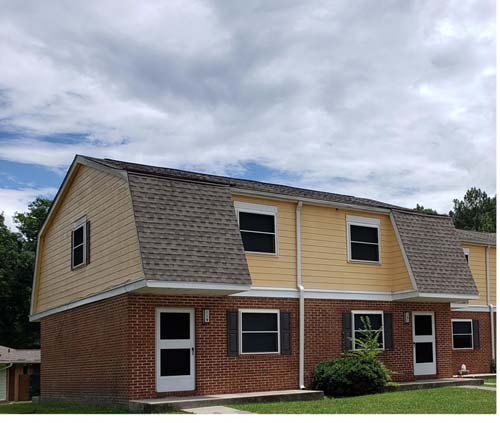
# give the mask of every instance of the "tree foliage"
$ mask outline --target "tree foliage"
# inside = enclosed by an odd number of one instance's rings
[[[448,213],[453,219],[456,228],[462,229],[473,230],[483,232],[496,232],[496,195],[493,197],[489,197],[486,192],[478,188],[472,187],[465,194],[463,200],[453,199],[454,206],[453,210]]]
[[[429,208],[425,208],[424,206],[417,203],[416,207],[413,209],[419,212],[435,215],[439,214],[438,213],[436,210]]]
[[[4,216],[0,213],[0,336],[1,344],[15,348],[30,348],[39,346],[39,324],[29,322],[29,312],[36,248],[36,241],[38,233],[48,212],[51,203],[48,199],[38,198],[29,205],[28,213],[15,213],[14,220],[20,232],[13,232],[6,226]]]

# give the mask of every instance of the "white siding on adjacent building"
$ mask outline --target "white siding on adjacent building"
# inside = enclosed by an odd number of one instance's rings
[[[7,370],[0,370],[0,401],[5,401],[7,398]]]

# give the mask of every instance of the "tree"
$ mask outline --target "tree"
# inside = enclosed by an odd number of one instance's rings
[[[29,322],[29,312],[35,259],[37,234],[46,217],[51,201],[46,199],[38,198],[29,205],[28,213],[15,213],[14,221],[21,232],[17,233],[12,231],[5,225],[4,215],[0,213],[0,339],[2,344],[15,348],[30,348],[39,346],[39,324]]]
[[[486,192],[478,188],[472,187],[466,193],[463,200],[453,199],[454,206],[453,210],[448,213],[453,219],[456,228],[462,229],[473,230],[483,232],[496,232],[496,195],[493,197],[489,197]]]
[[[430,208],[425,208],[424,206],[417,203],[416,207],[413,209],[416,210],[416,211],[428,214],[436,215],[439,213],[435,210]]]

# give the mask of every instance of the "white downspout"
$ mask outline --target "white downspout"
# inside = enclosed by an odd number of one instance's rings
[[[494,307],[491,301],[490,275],[490,247],[489,244],[486,248],[486,277],[487,297],[487,301],[489,309],[490,317],[490,327],[491,349],[491,355],[493,361],[495,358],[495,341],[494,318]]]
[[[297,289],[299,293],[299,389],[305,389],[304,380],[304,303],[304,288],[302,284],[302,274],[301,251],[301,215],[302,201],[298,201],[296,209],[296,273]]]

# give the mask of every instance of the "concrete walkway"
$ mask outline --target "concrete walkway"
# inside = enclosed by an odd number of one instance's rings
[[[461,388],[474,389],[490,391],[496,392],[496,387],[492,386],[482,385],[464,385],[462,386],[458,386]]]
[[[180,410],[187,413],[196,414],[253,414],[253,413],[246,411],[239,410],[223,406],[211,406],[207,407],[185,408]]]

